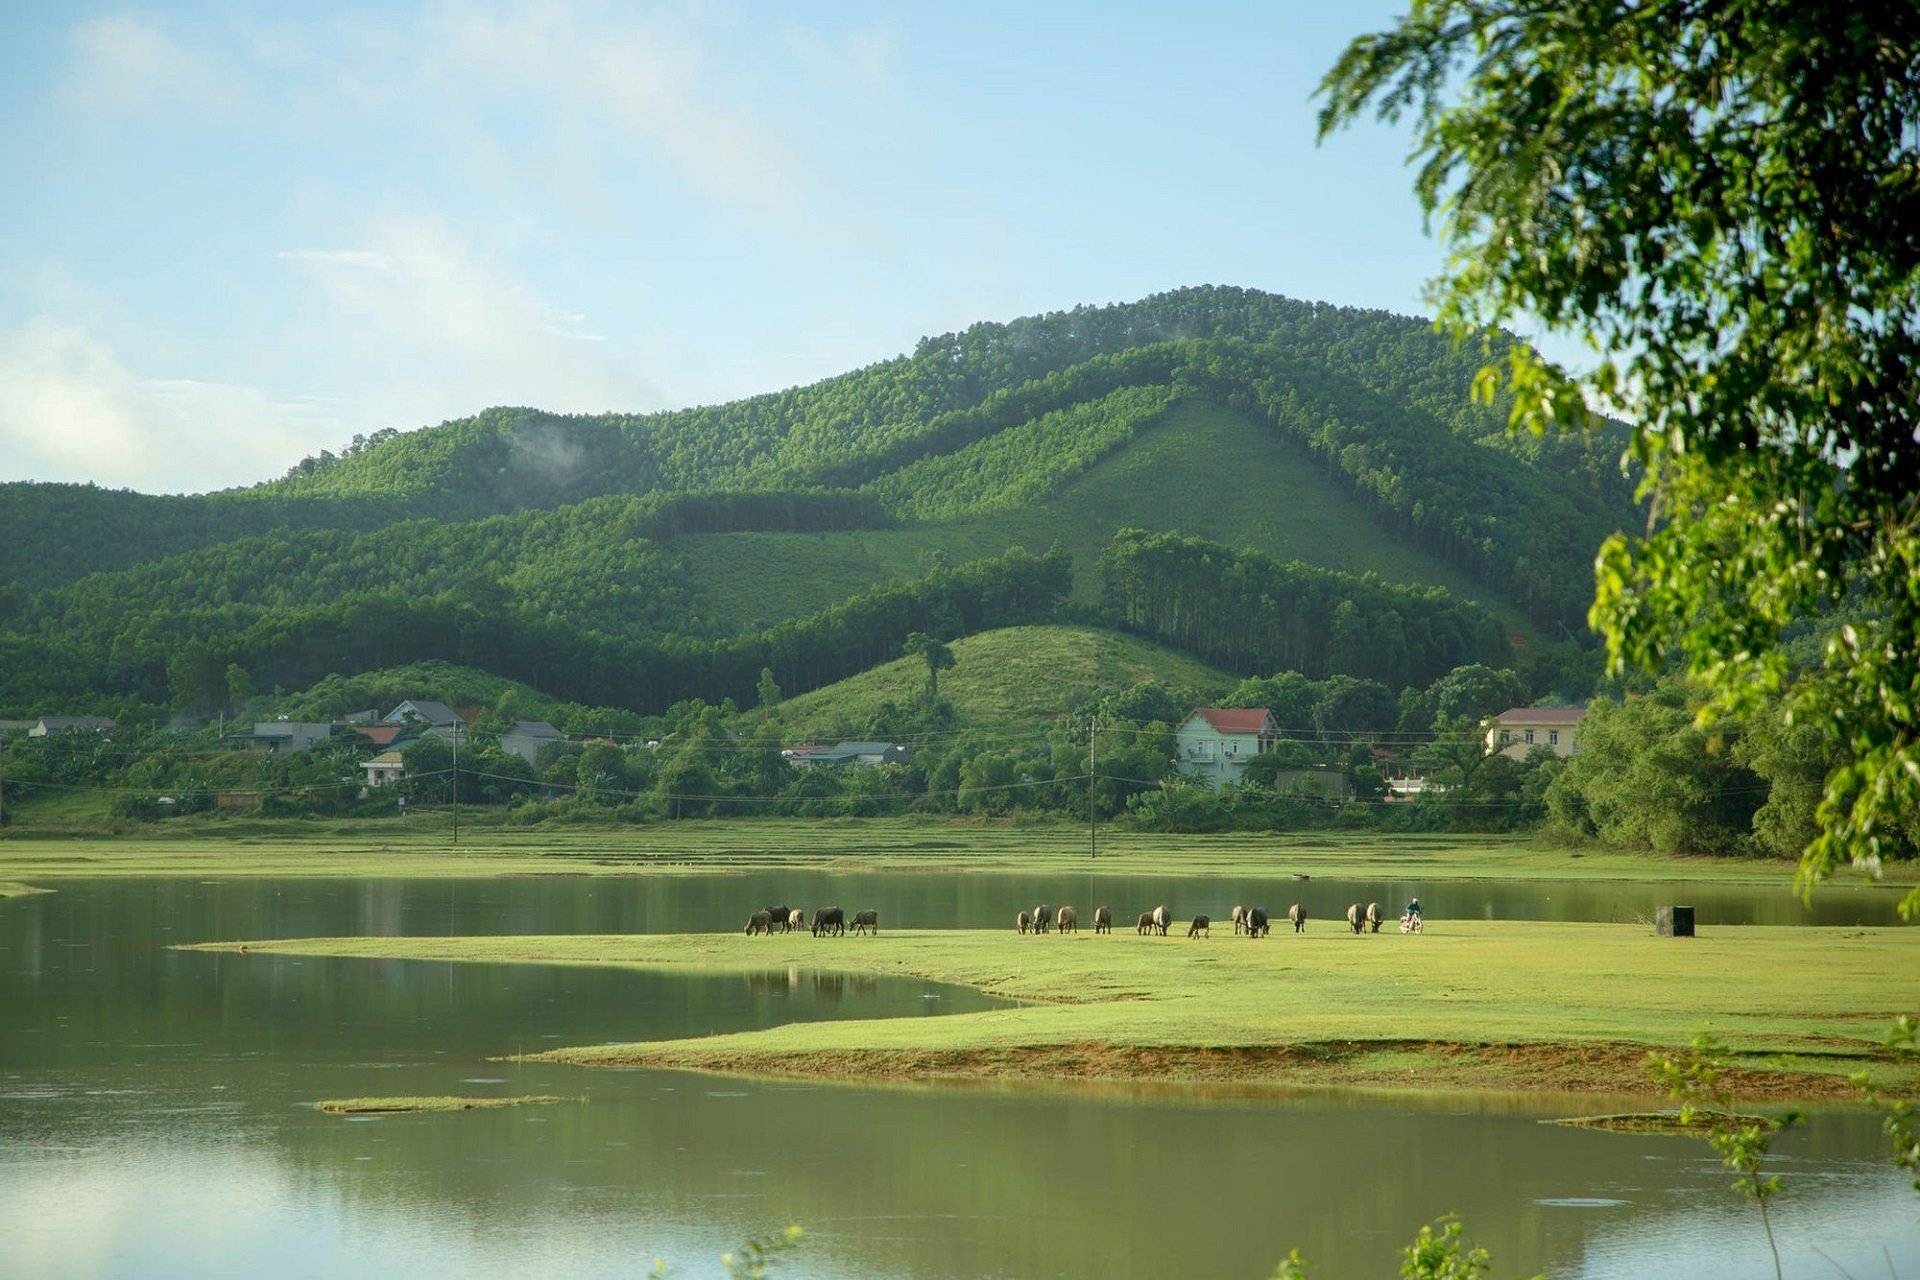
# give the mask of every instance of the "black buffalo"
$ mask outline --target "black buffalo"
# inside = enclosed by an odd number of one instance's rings
[[[846,933],[845,915],[843,909],[837,906],[816,909],[811,926],[813,936],[837,935]]]
[[[1246,909],[1246,932],[1249,937],[1259,937],[1266,936],[1270,930],[1268,914],[1264,908],[1254,907]]]
[[[877,911],[873,909],[866,909],[855,914],[852,919],[852,932],[857,933],[867,932],[877,937]]]

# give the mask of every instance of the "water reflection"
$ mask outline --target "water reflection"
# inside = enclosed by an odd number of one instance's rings
[[[42,1276],[306,1274],[434,1277],[508,1273],[634,1276],[662,1256],[686,1275],[711,1275],[718,1251],[795,1221],[811,1229],[791,1276],[1263,1275],[1295,1245],[1327,1276],[1388,1274],[1418,1224],[1457,1210],[1506,1273],[1617,1277],[1678,1274],[1771,1275],[1762,1235],[1709,1151],[1687,1140],[1541,1126],[1557,1110],[1533,1098],[1403,1099],[1166,1088],[902,1090],[723,1080],[644,1071],[592,1071],[490,1059],[505,1051],[656,1036],[697,1036],[788,1021],[992,1008],[979,994],[833,972],[836,941],[820,941],[821,964],[706,978],[564,969],[177,953],[170,941],[356,932],[599,931],[661,923],[737,930],[738,903],[775,900],[875,902],[885,918],[960,923],[1010,902],[1064,897],[1042,880],[719,876],[672,882],[99,884],[0,906],[0,1274]],[[1871,1115],[1835,1111],[1781,1137],[1783,1251],[1798,1274],[1821,1274],[1817,1248],[1857,1275],[1920,1271],[1916,1200],[1881,1162],[1882,1140]],[[413,1093],[553,1093],[582,1101],[553,1107],[347,1120],[312,1111],[319,1098]],[[1072,891],[1085,902],[1252,896],[1262,885],[1108,878]]]

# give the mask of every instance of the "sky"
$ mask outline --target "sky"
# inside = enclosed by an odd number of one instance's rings
[[[1349,39],[1387,26],[1402,5],[1376,0],[1159,3],[597,3],[592,0],[363,4],[10,0],[0,18],[0,479],[86,482],[153,493],[210,491],[278,477],[302,458],[382,428],[409,430],[508,404],[565,412],[638,412],[718,402],[814,381],[909,352],[920,338],[991,321],[1212,283],[1416,315],[1443,260],[1412,197],[1406,133],[1366,124],[1317,144],[1315,86]]]

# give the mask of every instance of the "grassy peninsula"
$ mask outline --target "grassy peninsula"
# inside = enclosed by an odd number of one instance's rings
[[[1021,937],[1009,930],[897,930],[876,938],[748,937],[733,934],[430,938],[322,938],[244,943],[251,953],[630,967],[747,975],[812,968],[968,985],[1024,1004],[951,1017],[824,1022],[697,1039],[563,1048],[538,1057],[588,1066],[644,1066],[866,1080],[1104,1080],[1503,1091],[1524,1089],[1654,1096],[1643,1062],[1649,1049],[1677,1050],[1704,1029],[1739,1055],[1733,1090],[1743,1098],[1802,1099],[1848,1096],[1847,1072],[1888,1067],[1877,1046],[1892,1017],[1911,1010],[1911,976],[1920,969],[1920,936],[1904,929],[1717,928],[1692,939],[1659,938],[1640,925],[1446,920],[1422,936],[1354,935],[1329,922],[1255,941],[1222,930],[1213,938],[1115,936]]]

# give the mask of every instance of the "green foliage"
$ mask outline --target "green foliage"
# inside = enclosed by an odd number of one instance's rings
[[[1322,135],[1373,108],[1389,120],[1412,115],[1421,167],[1415,188],[1453,252],[1448,278],[1435,290],[1443,318],[1464,332],[1528,315],[1584,339],[1599,356],[1597,368],[1574,386],[1519,347],[1482,384],[1511,391],[1513,424],[1539,435],[1587,423],[1586,399],[1624,406],[1638,422],[1630,441],[1655,517],[1642,535],[1609,538],[1599,557],[1593,617],[1615,665],[1655,669],[1674,656],[1705,682],[1712,711],[1744,712],[1784,692],[1792,720],[1829,728],[1845,752],[1826,774],[1816,830],[1802,851],[1798,885],[1805,892],[1848,861],[1873,872],[1920,805],[1920,532],[1911,511],[1920,480],[1920,434],[1911,387],[1920,347],[1920,20],[1914,8],[1763,0],[1738,6],[1430,0],[1387,31],[1355,40],[1323,83]],[[1844,604],[1857,616],[1828,643],[1825,667],[1790,680],[1787,629]],[[1901,909],[1920,914],[1920,890]]]
[[[1442,589],[1391,586],[1370,574],[1357,578],[1298,563],[1282,565],[1265,556],[1193,538],[1125,529],[1116,535],[1100,559],[1105,601],[1127,627],[1220,666],[1244,672],[1292,670],[1317,678],[1340,674],[1401,684],[1427,681],[1462,663],[1503,658],[1508,648],[1497,624],[1477,606],[1456,601]]]
[[[1745,853],[1755,814],[1767,797],[1767,784],[1741,764],[1723,736],[1700,730],[1684,684],[1669,679],[1648,695],[1625,700],[1595,699],[1580,725],[1580,749],[1555,779],[1545,798],[1557,825],[1569,836],[1595,838],[1613,847],[1671,853]]]

